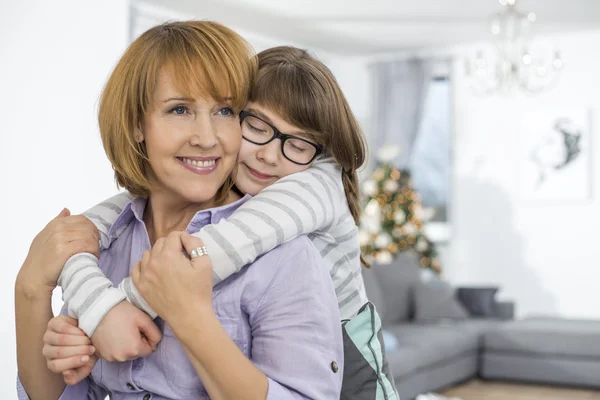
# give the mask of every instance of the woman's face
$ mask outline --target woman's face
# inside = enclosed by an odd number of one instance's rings
[[[205,203],[209,207],[217,192],[236,165],[236,161],[241,141],[241,130],[238,117],[231,108],[231,101],[227,99],[199,98],[185,98],[177,88],[168,69],[164,68],[159,75],[152,106],[143,121],[138,141],[144,141],[151,167],[156,177],[152,182],[150,194],[167,193],[184,202]]]
[[[239,165],[236,180],[236,186],[242,193],[255,195],[281,178],[294,173],[303,171],[309,168],[311,164],[305,165],[300,165],[292,162],[283,155],[281,149],[281,139],[276,139],[266,144],[260,145],[252,143],[247,140],[242,140],[239,156]],[[280,132],[308,139],[307,135],[302,129],[290,124],[273,111],[250,101],[245,110],[275,126]]]

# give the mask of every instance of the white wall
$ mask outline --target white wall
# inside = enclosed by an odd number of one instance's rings
[[[73,212],[78,212],[117,192],[111,168],[104,154],[97,129],[96,108],[98,97],[109,73],[126,46],[128,30],[128,2],[124,0],[85,1],[69,0],[50,2],[41,0],[24,2],[3,0],[0,4],[0,173],[1,206],[4,211],[0,240],[3,257],[4,278],[0,283],[0,319],[4,322],[0,329],[0,341],[3,345],[3,359],[0,365],[0,399],[16,399],[15,382],[16,370],[13,291],[15,278],[35,234],[66,205]]]
[[[600,31],[560,35],[550,39],[558,45],[567,64],[558,86],[552,91],[535,97],[519,94],[508,97],[495,96],[484,98],[474,95],[464,74],[462,57],[475,51],[475,45],[425,51],[426,56],[455,56],[454,99],[454,139],[451,217],[452,238],[448,245],[439,246],[445,277],[455,284],[474,285],[494,284],[502,287],[499,298],[516,301],[518,316],[544,314],[588,318],[600,318],[600,247],[596,242],[595,230],[600,224],[600,201],[597,186],[600,175],[600,162],[594,159],[600,157],[600,140],[597,135],[600,118],[600,57],[595,49],[600,48]],[[519,125],[522,113],[528,110],[572,109],[574,107],[589,107],[592,113],[592,201],[546,204],[526,203],[519,197],[518,162]],[[407,54],[382,55],[376,58],[360,57],[331,59],[329,64],[368,134],[372,111],[370,105],[371,86],[367,76],[369,62],[407,57]]]
[[[554,90],[535,97],[520,94],[509,97],[498,96],[483,98],[473,95],[459,59],[455,67],[455,128],[453,236],[447,264],[447,274],[451,280],[462,283],[497,283],[503,288],[501,296],[516,300],[518,315],[539,314],[552,314],[575,317],[600,318],[600,251],[595,230],[600,224],[600,202],[597,184],[600,174],[598,128],[597,121],[600,121],[600,57],[595,49],[600,48],[600,30],[559,36],[551,39],[558,44],[567,63],[559,84]],[[519,197],[519,134],[519,125],[524,112],[538,110],[550,113],[557,109],[589,107],[592,114],[592,200],[588,202],[527,203]]]

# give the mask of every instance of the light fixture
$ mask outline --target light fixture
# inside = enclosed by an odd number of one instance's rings
[[[523,13],[517,10],[515,4],[516,0],[499,0],[500,4],[504,7],[502,11],[493,15],[490,21],[490,29],[493,45],[486,49],[480,49],[476,51],[475,56],[466,60],[466,72],[471,81],[475,91],[482,94],[489,94],[501,92],[509,92],[517,88],[530,93],[538,93],[553,87],[557,80],[564,63],[558,51],[541,42],[534,42],[532,31],[532,26],[538,18],[534,12]]]

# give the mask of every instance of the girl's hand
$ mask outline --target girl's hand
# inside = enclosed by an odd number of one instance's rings
[[[26,259],[19,272],[18,281],[30,288],[35,292],[42,288],[46,289],[50,292],[56,287],[58,278],[66,262],[72,255],[83,252],[91,253],[99,257],[99,234],[97,228],[90,220],[83,216],[70,216],[69,209],[63,209],[60,214],[56,217],[36,236],[31,245]]]
[[[142,260],[135,265],[131,272],[133,282],[147,303],[165,320],[169,322],[181,317],[183,321],[191,315],[206,311],[212,312],[212,266],[208,263],[200,263],[186,256],[194,249],[203,245],[202,241],[184,232],[173,232],[166,237],[158,239],[151,250],[144,252]]]
[[[44,344],[42,352],[47,361],[47,366],[50,371],[58,374],[62,374],[66,384],[73,385],[85,378],[90,374],[98,358],[94,356],[95,348],[91,345],[91,341],[82,330],[77,327],[77,320],[67,316],[57,316],[50,320],[46,331],[43,338]]]
[[[103,359],[109,361],[117,361],[122,362],[148,356],[155,350],[162,337],[160,330],[148,315],[125,300],[111,309],[101,321],[91,338],[94,346],[97,350],[97,354]]]

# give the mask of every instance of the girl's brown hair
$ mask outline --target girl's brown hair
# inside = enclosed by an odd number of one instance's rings
[[[231,98],[233,108],[237,112],[246,104],[257,66],[253,50],[245,40],[234,31],[218,23],[207,21],[185,21],[167,23],[153,27],[144,33],[129,46],[112,73],[103,91],[100,102],[98,119],[101,136],[105,151],[113,167],[117,184],[126,189],[133,195],[145,197],[149,195],[150,183],[153,173],[147,158],[144,144],[138,144],[134,137],[146,114],[151,109],[159,73],[164,68],[169,68],[179,89],[184,96],[192,98],[209,95],[215,99]],[[216,194],[217,203],[224,199],[233,185],[235,176],[233,172]]]
[[[344,188],[348,205],[355,222],[359,224],[360,210],[360,196],[357,169],[363,165],[366,155],[366,142],[360,126],[351,110],[347,101],[331,71],[322,63],[310,55],[307,51],[289,46],[282,46],[265,50],[258,54],[258,71],[250,95],[250,101],[258,103],[275,111],[288,122],[306,131],[316,143],[324,147],[326,154],[332,156],[341,165]]]

